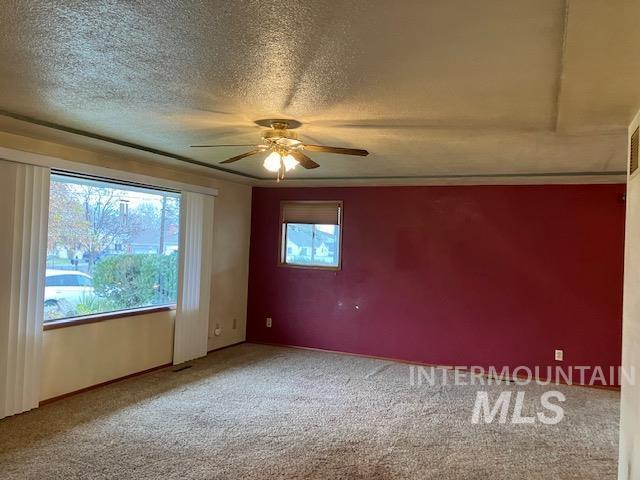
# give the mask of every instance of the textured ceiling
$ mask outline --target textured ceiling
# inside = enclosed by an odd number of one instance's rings
[[[577,172],[608,173],[625,170],[626,127],[640,104],[640,65],[636,53],[640,43],[640,2],[632,0],[491,0],[402,1],[402,8],[390,0],[279,2],[270,1],[144,2],[3,1],[0,5],[0,109],[25,119],[88,132],[213,165],[248,148],[190,149],[188,145],[200,143],[258,143],[260,130],[252,121],[263,118],[294,118],[304,123],[298,132],[308,142],[368,149],[372,154],[366,158],[310,153],[322,166],[312,171],[297,169],[290,177],[306,178],[421,177],[456,175],[546,174]],[[268,177],[257,155],[225,167],[255,177]],[[29,125],[5,118],[0,124],[3,129],[29,131]],[[66,134],[70,142],[78,141],[76,134]]]

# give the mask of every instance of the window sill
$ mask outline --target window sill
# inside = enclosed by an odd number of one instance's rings
[[[93,315],[56,320],[56,321],[44,323],[43,328],[44,331],[81,325],[100,322],[108,320],[154,313],[170,311],[176,309],[176,305],[163,305],[165,306],[146,307],[128,310],[119,311]]]
[[[293,264],[280,262],[278,265],[280,267],[292,268],[297,269],[321,270],[330,271],[341,271],[341,265],[337,266],[331,266],[311,265]]]

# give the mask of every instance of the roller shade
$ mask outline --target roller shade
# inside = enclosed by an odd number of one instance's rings
[[[313,224],[340,225],[341,218],[342,202],[336,201],[303,201],[299,202],[282,202],[281,206],[282,216],[282,223]]]

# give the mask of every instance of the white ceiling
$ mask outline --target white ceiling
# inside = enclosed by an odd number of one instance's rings
[[[0,128],[41,137],[64,136],[69,143],[97,142],[29,123],[51,124],[104,136],[212,165],[251,148],[190,149],[196,143],[258,143],[261,130],[252,122],[262,118],[292,118],[303,122],[298,134],[311,143],[364,148],[372,153],[366,158],[309,153],[322,167],[308,172],[298,168],[289,178],[327,179],[326,183],[356,183],[478,175],[487,179],[537,175],[540,183],[555,181],[551,175],[576,173],[576,178],[625,171],[626,127],[640,105],[640,27],[640,2],[592,0],[401,0],[276,2],[272,1],[144,2],[110,6],[108,2],[8,1],[0,5],[0,108],[14,116],[0,120]],[[225,167],[253,177],[270,178],[256,155]]]

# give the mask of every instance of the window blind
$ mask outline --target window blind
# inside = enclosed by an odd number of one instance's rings
[[[0,393],[0,418],[36,408],[39,404],[40,396],[45,277],[47,246],[47,230],[50,176],[50,170],[44,167],[0,161],[0,174],[15,177],[15,192],[2,196],[13,203],[12,211],[3,212],[3,228],[12,229],[4,256],[10,255],[11,261],[4,264],[1,272],[3,285],[7,285],[5,301],[0,306]]]
[[[313,224],[340,225],[342,209],[342,202],[334,201],[302,201],[298,202],[282,202],[281,206],[282,214],[282,223]]]
[[[173,363],[178,364],[207,355],[208,331],[210,312],[210,300],[213,257],[213,231],[214,197],[198,193],[184,191],[182,195],[180,222],[180,247],[179,286],[175,322]]]

